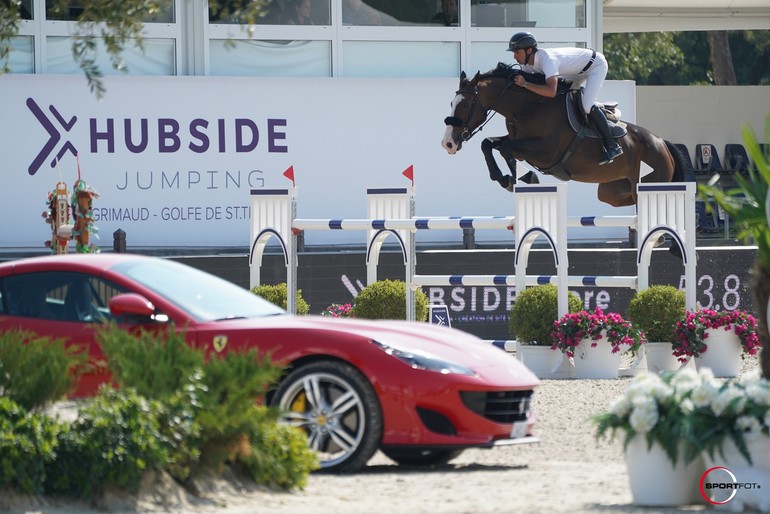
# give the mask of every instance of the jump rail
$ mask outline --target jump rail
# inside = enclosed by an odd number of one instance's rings
[[[387,237],[394,236],[401,247],[406,273],[408,319],[414,319],[414,289],[424,286],[483,286],[514,285],[518,292],[529,286],[550,283],[559,285],[559,314],[567,313],[567,292],[569,287],[626,287],[640,290],[648,287],[649,267],[652,250],[661,234],[668,234],[681,248],[685,268],[686,302],[689,309],[695,308],[695,254],[694,184],[638,184],[638,214],[634,216],[598,216],[566,217],[566,184],[517,186],[515,190],[517,202],[516,217],[414,217],[415,201],[413,188],[372,188],[367,190],[368,219],[296,219],[297,188],[252,190],[250,281],[252,286],[260,284],[260,268],[265,246],[271,237],[278,238],[287,268],[288,311],[296,312],[297,266],[296,234],[303,230],[366,230],[368,234],[366,259],[368,285],[377,280],[377,266],[382,245]],[[514,230],[516,234],[515,275],[416,275],[415,232],[422,230],[455,230],[464,228]],[[568,276],[567,227],[603,227],[627,227],[635,229],[641,237],[637,247],[637,276]],[[531,244],[543,237],[551,247],[557,271],[555,276],[525,275]]]

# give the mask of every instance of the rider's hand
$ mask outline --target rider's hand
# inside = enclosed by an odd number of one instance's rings
[[[525,87],[527,83],[524,77],[520,75],[515,75],[514,80],[515,84],[520,87]]]

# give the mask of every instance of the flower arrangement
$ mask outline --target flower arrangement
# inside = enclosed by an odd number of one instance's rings
[[[745,439],[751,434],[770,434],[770,381],[759,377],[758,373],[748,375],[742,380],[718,381],[708,367],[697,372],[689,369],[659,374],[643,373],[634,377],[623,395],[612,403],[607,411],[593,417],[597,439],[608,435],[612,440],[618,431],[625,432],[624,447],[636,436],[645,438],[649,447],[658,442],[674,465],[680,457],[688,464],[705,451],[712,455],[718,450],[721,454],[723,442],[731,440],[747,461],[752,463]]]
[[[321,313],[322,316],[333,317],[349,317],[353,305],[349,303],[345,304],[341,304],[333,303],[324,309]]]
[[[574,357],[575,350],[583,339],[591,339],[591,347],[596,347],[598,341],[606,337],[612,346],[612,354],[621,351],[621,345],[627,346],[626,350],[630,350],[635,354],[643,342],[642,333],[620,315],[614,312],[605,313],[599,308],[593,311],[584,310],[573,313],[568,313],[555,322],[551,333],[552,349],[559,349],[569,357]]]
[[[680,362],[686,362],[691,357],[697,357],[707,351],[708,345],[706,341],[708,337],[707,329],[732,329],[739,338],[745,355],[756,355],[761,347],[761,343],[759,338],[756,318],[745,311],[740,310],[726,311],[717,311],[709,309],[699,309],[694,311],[686,311],[684,317],[677,322],[674,330],[673,353]]]

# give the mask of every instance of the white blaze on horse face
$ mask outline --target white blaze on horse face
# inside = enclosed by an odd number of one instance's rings
[[[454,128],[451,124],[446,126],[444,137],[441,144],[444,149],[451,155],[455,154],[459,148],[459,144],[452,138],[452,133]],[[462,95],[458,94],[453,100],[451,104],[451,110],[450,117],[454,117],[457,106],[463,99]]]

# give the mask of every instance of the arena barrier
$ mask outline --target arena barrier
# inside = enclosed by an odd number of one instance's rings
[[[297,188],[251,190],[251,221],[250,282],[252,287],[260,284],[260,269],[266,244],[274,236],[279,242],[287,268],[288,311],[296,313],[297,265],[297,234],[304,230],[364,230],[368,232],[366,259],[368,285],[377,280],[377,266],[382,245],[388,236],[394,236],[402,251],[405,268],[407,318],[414,320],[414,291],[421,286],[483,286],[516,285],[516,292],[537,284],[556,283],[559,289],[559,316],[567,312],[568,287],[626,287],[642,290],[649,286],[649,267],[652,251],[661,235],[669,235],[681,251],[685,269],[686,303],[688,309],[695,309],[695,183],[661,183],[639,184],[637,214],[633,216],[594,216],[566,217],[567,184],[558,183],[550,185],[523,185],[515,187],[516,217],[414,217],[415,201],[414,188],[373,188],[367,190],[368,219],[296,219]],[[416,275],[415,233],[419,230],[457,230],[466,228],[516,230],[515,275]],[[604,226],[628,227],[637,231],[637,276],[569,276],[567,227]],[[538,238],[545,238],[552,251],[557,272],[554,276],[527,276],[526,271],[530,248]]]

